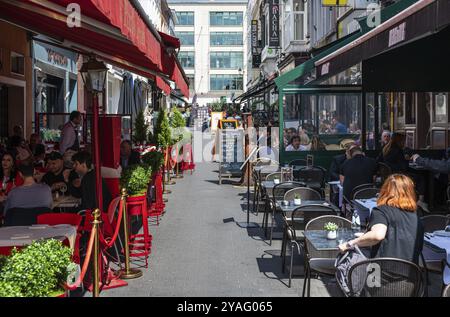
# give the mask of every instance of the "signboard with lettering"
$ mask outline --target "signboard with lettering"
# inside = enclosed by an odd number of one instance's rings
[[[269,46],[274,47],[279,47],[280,45],[280,24],[279,20],[280,12],[279,0],[269,0],[269,24],[270,22],[269,29]]]
[[[395,27],[389,31],[389,40],[388,47],[391,47],[401,42],[405,41],[406,35],[406,22],[404,22],[402,23],[396,27]]]
[[[229,119],[231,120],[220,120],[219,123],[219,128],[222,129],[226,130],[233,129],[237,129],[238,127],[238,121],[233,119]]]
[[[244,150],[244,131],[235,129],[226,129],[220,131],[219,135],[220,149],[220,163],[241,163],[245,161]]]
[[[258,41],[259,33],[258,35],[259,29],[258,20],[252,20],[251,25],[251,37],[252,57],[252,67],[257,69],[260,65],[261,61],[261,49],[259,43],[259,39]]]

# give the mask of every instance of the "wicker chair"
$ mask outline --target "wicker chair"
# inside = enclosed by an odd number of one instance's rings
[[[275,219],[275,215],[277,211],[276,201],[284,200],[285,193],[295,188],[301,187],[305,187],[305,183],[295,182],[284,182],[274,186],[272,193],[272,196],[270,202],[270,207],[272,216],[271,220],[270,239],[270,245],[272,244],[273,236],[273,228]],[[267,233],[268,221],[268,214],[267,212],[267,217],[265,213],[266,219],[266,226],[265,228]],[[264,224],[264,218],[263,220],[263,226]]]
[[[302,295],[304,298],[306,291],[309,298],[310,294],[310,287],[311,277],[313,273],[330,276],[334,276],[335,272],[335,268],[334,265],[336,257],[339,252],[338,250],[332,251],[317,251],[314,247],[306,238],[305,241],[305,251],[306,255],[305,268],[305,278]],[[316,218],[307,223],[305,228],[305,232],[312,230],[323,230],[325,223],[332,222],[340,226],[338,228],[351,229],[352,223],[347,219],[337,216],[326,215]]]
[[[400,259],[390,258],[376,258],[357,263],[350,268],[349,275],[349,288],[353,296],[368,297],[418,297],[423,295],[423,280],[420,268],[414,263]]]
[[[286,257],[288,241],[289,241],[291,248],[291,257],[289,273],[289,284],[288,286],[290,289],[292,280],[293,268],[294,251],[297,247],[298,254],[301,255],[301,249],[303,249],[305,224],[314,219],[323,216],[329,215],[333,216],[336,215],[334,209],[328,206],[312,204],[310,205],[300,206],[294,210],[290,216],[284,214],[283,217],[285,224],[285,228],[283,236],[281,253],[282,259],[282,272],[285,272]],[[312,190],[307,188],[306,188],[308,190]]]
[[[312,167],[305,167],[299,170],[294,171],[294,179],[301,182],[305,183],[308,187],[316,190],[320,192],[324,197],[325,180],[326,182],[327,173],[326,169],[318,166]]]
[[[302,188],[295,188],[285,193],[284,200],[289,201],[290,201],[294,200],[296,196],[298,196],[303,200],[315,201],[323,199],[320,193],[313,189],[305,187],[300,187]]]

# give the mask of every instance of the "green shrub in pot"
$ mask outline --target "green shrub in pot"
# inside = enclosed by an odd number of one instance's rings
[[[145,164],[135,165],[127,167],[122,173],[120,182],[121,188],[126,188],[129,196],[136,197],[145,195],[146,191],[147,191],[149,182],[151,181],[151,177],[152,171],[151,167]]]
[[[153,152],[149,152],[144,155],[143,154],[142,160],[144,164],[150,166],[152,172],[156,172],[160,170],[164,164],[164,154],[158,151],[151,151]]]
[[[2,295],[9,296],[38,297],[46,297],[60,294],[64,292],[62,285],[67,281],[68,269],[71,263],[72,252],[71,249],[65,246],[59,241],[52,239],[35,242],[29,246],[19,251],[13,250],[11,256],[7,258],[5,263],[0,272],[0,287],[2,290]]]

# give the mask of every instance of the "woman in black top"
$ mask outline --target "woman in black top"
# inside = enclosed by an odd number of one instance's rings
[[[339,246],[340,250],[344,252],[356,245],[359,247],[371,247],[371,257],[375,258],[382,257],[396,258],[406,260],[418,264],[423,245],[424,233],[422,224],[416,212],[417,208],[416,197],[413,181],[409,177],[398,174],[393,174],[387,179],[382,188],[378,199],[377,206],[372,212],[369,227],[369,231],[362,236]]]
[[[409,164],[409,158],[405,155],[404,151],[405,143],[405,135],[398,133],[394,133],[392,136],[390,141],[383,147],[382,154],[379,158],[379,161],[383,162],[388,165],[391,169],[393,173],[403,173],[407,172]]]

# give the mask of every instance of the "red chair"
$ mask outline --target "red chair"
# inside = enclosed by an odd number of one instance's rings
[[[82,235],[81,232],[81,228],[82,216],[76,214],[62,213],[59,214],[55,213],[49,213],[45,214],[37,216],[37,224],[55,226],[55,225],[64,224],[72,225],[77,227],[77,234],[75,242],[74,252],[73,259],[75,263],[80,264],[81,259],[80,258],[80,240]]]
[[[118,178],[104,178],[104,180],[113,198],[118,197],[120,197],[120,179]]]

